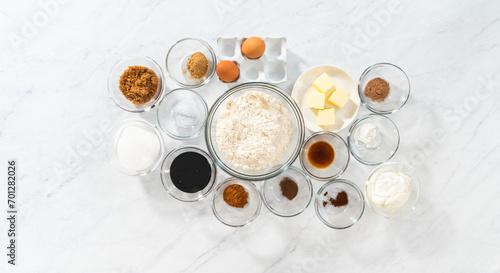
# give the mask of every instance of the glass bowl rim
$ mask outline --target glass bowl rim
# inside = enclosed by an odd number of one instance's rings
[[[347,136],[347,142],[349,151],[357,161],[365,165],[370,166],[375,166],[380,165],[392,159],[398,150],[400,145],[400,133],[398,128],[396,124],[388,117],[387,116],[375,113],[371,113],[366,115],[365,115],[355,120],[349,129]],[[383,161],[379,163],[371,163],[361,158],[356,154],[353,152],[351,146],[350,141],[352,136],[354,132],[353,131],[354,129],[360,122],[372,117],[383,118],[387,120],[393,125],[396,130],[397,134],[397,139],[398,139],[396,147],[393,154],[389,157]]]
[[[163,97],[158,104],[158,109],[156,115],[158,124],[162,131],[170,137],[171,137],[178,140],[185,140],[192,139],[199,135],[200,133],[204,131],[204,128],[206,124],[206,120],[208,115],[208,108],[207,104],[203,98],[196,92],[193,90],[181,87],[181,88],[174,89],[166,93]],[[164,127],[160,121],[160,111],[162,104],[163,100],[173,93],[184,92],[182,91],[186,91],[190,92],[195,95],[198,100],[202,102],[204,115],[204,120],[203,124],[197,132],[191,135],[187,136],[182,136],[176,135],[170,132],[165,128]]]
[[[302,174],[305,179],[308,186],[309,192],[309,199],[306,205],[299,211],[293,214],[288,215],[284,214],[282,214],[271,207],[266,200],[264,192],[265,192],[265,186],[267,182],[268,184],[268,179],[263,181],[261,188],[262,201],[268,210],[272,212],[274,214],[281,217],[293,217],[298,215],[305,211],[309,206],[311,202],[313,195],[313,186],[311,181],[307,175],[302,169],[292,166],[291,165],[288,169],[283,172],[283,173],[288,170],[293,170],[298,172]]]
[[[157,126],[145,120],[140,119],[136,118],[128,118],[123,120],[122,120],[115,124],[111,129],[108,134],[106,143],[107,149],[107,154],[110,161],[115,168],[121,172],[127,175],[134,176],[145,176],[153,171],[159,166],[161,161],[165,154],[165,144],[161,132],[157,127]],[[141,123],[145,125],[150,128],[152,128],[158,138],[160,145],[160,154],[157,159],[155,163],[150,166],[152,167],[140,172],[136,171],[129,170],[123,167],[113,160],[110,156],[112,152],[110,151],[111,143],[115,139],[112,139],[112,135],[114,134],[116,130],[123,127],[124,125],[128,124],[137,123]]]
[[[345,172],[349,165],[350,161],[350,152],[348,146],[346,142],[339,134],[329,131],[319,131],[312,134],[306,139],[303,142],[301,146],[301,154],[306,144],[313,138],[319,135],[330,135],[336,138],[341,140],[345,146],[347,150],[347,160],[345,165],[338,174],[336,174],[333,176],[327,177],[323,177],[317,176],[313,174],[305,167],[304,160],[301,155],[299,158],[300,164],[302,169],[310,176],[314,179],[320,181],[325,182],[336,179],[342,175]]]
[[[195,202],[205,198],[211,193],[214,188],[215,183],[217,176],[217,168],[209,154],[202,149],[202,148],[195,145],[189,145],[187,146],[177,147],[169,152],[162,161],[160,169],[160,179],[165,190],[174,198],[180,201],[187,202]],[[165,179],[171,180],[168,178],[164,178],[162,173],[164,169],[164,164],[166,164],[167,159],[171,158],[174,154],[185,150],[190,151],[195,151],[203,155],[207,160],[213,172],[213,179],[210,180],[207,186],[210,187],[206,193],[199,197],[195,199],[185,199],[177,196],[172,193],[168,188],[165,183],[166,183]]]
[[[405,72],[398,66],[394,64],[386,62],[382,62],[380,63],[376,63],[370,66],[364,70],[359,79],[358,86],[358,93],[361,101],[364,106],[370,111],[377,114],[385,115],[395,113],[405,105],[409,99],[411,92],[411,84],[409,78]],[[393,109],[384,111],[382,110],[378,110],[373,108],[365,101],[363,92],[362,87],[362,81],[370,71],[385,65],[390,66],[395,68],[401,72],[404,76],[407,81],[408,85],[408,93],[405,98],[405,100],[402,104],[397,107]]]
[[[251,223],[257,218],[261,211],[262,207],[262,197],[260,192],[257,188],[255,184],[251,181],[240,179],[236,177],[229,177],[224,180],[217,185],[214,190],[214,194],[212,196],[212,211],[216,218],[222,223],[228,226],[233,227],[242,227],[247,225]],[[253,188],[257,194],[259,200],[258,201],[258,207],[255,213],[252,218],[248,221],[242,224],[236,225],[230,224],[222,219],[217,212],[217,210],[215,207],[215,200],[217,193],[223,185],[227,184],[232,181],[239,181]]]
[[[164,74],[163,70],[159,64],[155,60],[148,56],[144,55],[136,54],[132,54],[134,55],[129,55],[121,58],[116,61],[111,68],[108,73],[107,82],[108,94],[113,102],[121,109],[133,113],[140,113],[149,111],[155,107],[162,98],[164,94],[165,87],[164,78]],[[116,70],[119,65],[126,61],[135,58],[142,58],[146,59],[151,62],[154,67],[160,71],[160,75],[157,75],[159,79],[159,93],[158,98],[151,103],[151,105],[146,106],[139,109],[130,109],[126,107],[121,105],[113,98],[112,94],[112,86],[110,85],[110,81],[111,73]]]
[[[165,60],[166,70],[168,74],[170,79],[171,79],[177,84],[182,87],[187,88],[197,88],[202,86],[208,83],[213,77],[215,73],[215,69],[217,62],[217,58],[215,53],[212,47],[205,41],[199,38],[193,37],[188,37],[181,39],[176,42],[171,46],[166,55]],[[205,80],[197,84],[192,85],[186,84],[183,83],[179,81],[174,77],[172,75],[169,70],[168,65],[168,59],[172,51],[176,46],[185,41],[197,41],[204,45],[208,50],[210,52],[210,56],[213,63],[212,71],[210,71],[210,73]]]
[[[302,114],[298,106],[290,95],[289,95],[279,87],[272,84],[261,82],[251,82],[247,83],[243,83],[233,87],[228,90],[215,101],[208,114],[205,127],[205,140],[209,154],[212,156],[217,165],[224,171],[232,176],[242,180],[255,181],[262,181],[277,176],[290,167],[300,154],[305,134],[305,127]],[[253,87],[261,87],[275,93],[288,103],[297,121],[298,133],[298,144],[295,151],[294,151],[289,159],[278,169],[264,174],[256,175],[247,175],[235,170],[224,163],[218,157],[214,147],[215,139],[214,141],[209,137],[210,133],[209,130],[213,122],[215,122],[214,117],[216,111],[226,100],[230,96],[238,92],[245,91],[246,86]]]
[[[363,192],[356,184],[349,180],[345,179],[334,179],[324,184],[318,191],[315,198],[315,203],[314,205],[317,217],[319,218],[321,222],[325,224],[327,226],[334,229],[346,229],[353,226],[354,225],[360,220],[364,213],[365,209],[365,198]],[[350,224],[346,226],[340,227],[338,227],[334,226],[326,221],[321,215],[318,208],[318,201],[323,190],[330,185],[336,184],[337,183],[342,183],[351,187],[356,190],[360,197],[361,211],[359,217],[356,219]]]

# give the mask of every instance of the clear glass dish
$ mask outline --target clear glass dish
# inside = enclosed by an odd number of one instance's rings
[[[313,134],[307,139],[304,142],[299,159],[302,167],[308,175],[317,180],[322,181],[326,181],[334,179],[342,175],[349,165],[350,157],[349,151],[346,143],[340,135],[329,131],[321,131]],[[332,164],[325,168],[316,168],[308,161],[308,151],[310,146],[314,143],[319,141],[323,141],[329,143],[333,147],[335,155]]]
[[[251,182],[242,180],[235,178],[229,178],[216,186],[212,201],[212,210],[216,218],[221,222],[226,225],[234,227],[242,227],[252,222],[260,213],[262,205],[261,196],[255,185]],[[242,208],[238,208],[230,206],[224,201],[223,194],[224,190],[230,185],[239,183],[248,193],[248,203]]]
[[[163,161],[161,168],[160,176],[162,183],[164,187],[171,196],[178,200],[187,202],[191,202],[201,200],[209,194],[213,188],[216,177],[216,167],[213,161],[209,155],[204,151],[200,148],[195,146],[187,146],[179,148],[173,150],[167,155]],[[187,152],[194,152],[204,156],[207,160],[211,168],[211,176],[209,182],[205,188],[197,192],[193,193],[189,193],[179,190],[173,183],[170,176],[170,168],[172,163],[177,156]]]
[[[261,190],[263,201],[266,207],[273,213],[282,217],[291,217],[301,214],[309,206],[313,193],[313,188],[311,182],[301,169],[293,167],[291,167],[279,175],[263,182]],[[281,180],[287,176],[295,181],[298,187],[297,197],[296,195],[291,201],[283,195],[280,185]]]
[[[108,74],[108,93],[115,104],[122,109],[131,112],[136,112],[134,113],[149,111],[159,102],[162,97],[164,90],[164,76],[161,67],[152,59],[146,56],[138,55],[131,55],[123,58],[116,62]],[[129,66],[143,66],[153,70],[158,78],[159,83],[157,92],[151,100],[145,104],[135,105],[124,96],[119,87],[120,77]]]
[[[364,106],[369,110],[375,113],[382,114],[390,114],[395,112],[405,105],[410,95],[410,82],[408,77],[404,71],[396,65],[388,63],[378,63],[369,67],[364,71],[359,80],[358,89],[359,96]],[[377,77],[384,79],[385,81],[389,83],[390,91],[388,96],[384,101],[380,102],[374,101],[370,98],[366,96],[364,90],[368,82]]]
[[[301,113],[297,105],[289,95],[279,88],[271,84],[265,83],[244,83],[230,89],[221,96],[214,104],[209,112],[205,129],[205,138],[209,152],[219,167],[231,175],[244,180],[257,181],[266,180],[279,174],[288,168],[295,160],[300,153],[301,145],[305,135],[304,122]],[[216,137],[216,130],[217,122],[226,105],[227,100],[236,98],[241,96],[248,91],[257,91],[270,95],[279,100],[288,111],[290,118],[291,132],[289,145],[287,151],[279,160],[269,167],[256,170],[245,170],[234,166],[227,161],[219,148]]]
[[[158,105],[157,119],[161,129],[169,136],[176,139],[190,139],[199,135],[203,130],[205,124],[208,111],[207,105],[201,96],[194,91],[186,89],[176,89],[167,93]]]
[[[357,119],[350,127],[347,137],[347,141],[349,149],[354,158],[363,164],[372,166],[381,164],[391,159],[396,153],[398,149],[400,141],[400,135],[397,127],[392,120],[385,116],[377,114],[369,114]],[[356,131],[363,125],[369,123],[374,124],[378,129],[381,141],[377,148],[369,148],[363,143],[356,140],[355,135]]]
[[[110,132],[108,136],[107,143],[107,152],[111,162],[114,167],[123,173],[128,175],[135,176],[142,176],[147,174],[153,171],[159,164],[164,155],[164,144],[163,139],[161,133],[156,126],[146,121],[137,119],[127,119],[120,122],[113,127]],[[117,153],[116,146],[117,139],[122,131],[123,128],[130,125],[134,125],[135,124],[141,126],[155,133],[158,138],[160,146],[160,150],[158,156],[151,165],[144,169],[140,170],[132,170],[121,164],[118,157]]]
[[[196,38],[184,38],[175,43],[169,50],[166,56],[166,65],[167,71],[171,79],[179,85],[188,88],[196,88],[204,85],[210,81],[214,74],[217,61],[216,56],[211,46],[203,40]],[[203,78],[199,79],[194,78],[189,75],[189,72],[186,68],[187,63],[189,58],[196,52],[201,52],[208,59],[208,70],[206,74]]]
[[[316,196],[315,207],[316,213],[319,219],[327,226],[336,229],[343,229],[351,227],[360,220],[364,212],[365,206],[365,202],[363,194],[357,185],[350,181],[342,179],[339,179],[328,182],[321,187]],[[330,204],[325,206],[323,205],[327,198],[333,193],[337,193],[343,191],[345,191],[348,197],[348,205],[336,207]]]
[[[398,162],[388,162],[379,166],[372,171],[367,179],[364,191],[366,198],[368,204],[372,211],[379,215],[389,219],[399,219],[404,217],[408,215],[415,210],[420,194],[420,181],[417,176],[415,172],[414,168],[406,164]],[[394,170],[402,172],[409,176],[411,180],[410,187],[410,195],[408,201],[401,207],[395,210],[389,210],[389,209],[380,207],[372,201],[371,197],[372,193],[369,186],[370,180],[378,174],[385,171],[390,171]]]

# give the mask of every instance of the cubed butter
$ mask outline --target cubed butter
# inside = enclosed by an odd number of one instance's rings
[[[321,126],[334,125],[335,123],[335,109],[326,109],[324,110],[320,110],[318,111],[317,120],[317,124]]]
[[[320,109],[324,109],[325,100],[325,96],[326,97],[324,93],[314,92],[308,94],[308,106],[309,108]]]
[[[332,90],[335,85],[334,81],[325,73],[323,73],[313,82],[313,86],[319,91],[323,93],[325,93],[331,90]]]
[[[329,99],[330,102],[336,106],[340,108],[342,108],[347,102],[349,100],[350,94],[345,91],[341,89],[335,89]]]

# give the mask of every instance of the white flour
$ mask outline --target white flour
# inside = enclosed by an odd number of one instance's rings
[[[291,130],[288,110],[284,107],[280,101],[265,93],[254,91],[249,91],[240,97],[228,100],[225,108],[218,120],[216,135],[219,148],[227,160],[235,166],[247,170],[256,170],[268,167],[274,164],[280,157],[284,155],[289,144]]]

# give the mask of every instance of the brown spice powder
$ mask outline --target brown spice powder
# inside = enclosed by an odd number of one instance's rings
[[[292,200],[297,196],[298,192],[298,186],[296,182],[292,179],[288,177],[284,177],[280,182],[280,186],[281,190],[283,196],[290,200]]]
[[[389,94],[390,90],[389,83],[383,79],[377,77],[369,81],[365,87],[365,88],[364,92],[366,96],[370,98],[374,101],[381,102],[385,100]]]
[[[208,61],[205,55],[200,52],[196,52],[189,58],[186,67],[190,74],[190,76],[196,79],[201,79],[207,74],[208,70]]]
[[[330,200],[324,201],[322,203],[325,208],[327,204],[330,204],[336,207],[341,207],[347,205],[349,201],[347,193],[344,191],[340,191],[342,192],[338,192],[336,197],[335,199],[331,197],[328,199]],[[327,196],[328,192],[325,192],[324,196]]]
[[[119,84],[119,88],[123,95],[130,101],[135,105],[144,104],[150,101],[154,96],[157,92],[159,84],[159,80],[157,76],[154,71],[146,67],[140,66],[129,66],[120,77]]]
[[[242,208],[248,203],[248,193],[243,186],[242,186],[238,184],[233,184],[226,187],[226,188],[223,193],[223,198],[225,202],[229,205],[233,207]]]

